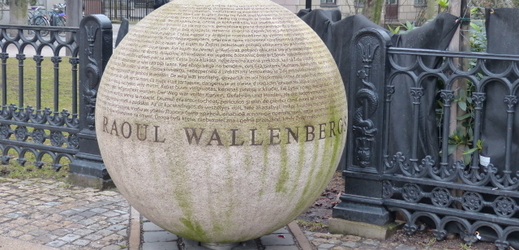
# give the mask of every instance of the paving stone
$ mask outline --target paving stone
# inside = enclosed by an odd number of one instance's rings
[[[48,246],[55,247],[57,248],[62,246],[66,244],[67,242],[59,240],[54,240],[56,241],[52,241],[46,244]]]
[[[335,246],[334,244],[322,244],[318,246],[318,249],[324,250],[325,249],[329,249]]]
[[[108,211],[108,209],[102,208],[94,208],[90,210],[90,211],[98,214],[103,213]]]
[[[129,205],[119,192],[112,191],[106,192],[93,189],[80,187],[62,188],[63,183],[54,181],[33,181],[13,180],[2,178],[0,182],[0,195],[2,202],[0,206],[0,236],[14,238],[35,244],[39,244],[57,248],[61,250],[81,250],[122,249],[128,246]],[[106,230],[107,226],[112,230]],[[114,219],[108,221],[109,217]]]
[[[55,206],[60,205],[63,203],[61,202],[55,201],[53,202],[49,202],[43,203],[43,205],[50,206]]]
[[[83,216],[85,218],[89,218],[95,215],[97,215],[97,213],[90,211],[84,211],[86,212],[79,213],[78,216]]]
[[[90,219],[85,219],[77,222],[82,225],[87,226],[94,224],[97,221]]]
[[[369,239],[364,241],[361,243],[368,245],[379,245],[380,243],[381,242],[377,240],[373,240]]]
[[[177,243],[177,241],[172,241],[170,242],[146,242],[142,244],[142,250],[179,250]]]
[[[117,216],[121,215],[121,214],[114,211],[109,211],[101,214],[104,216],[109,217]]]
[[[25,241],[29,241],[35,238],[33,235],[25,234],[23,235],[18,237],[18,239]]]
[[[29,232],[30,235],[37,236],[48,234],[49,232],[50,231],[46,230],[43,229],[38,228],[34,230]]]
[[[63,228],[62,228],[52,231],[52,234],[54,234],[59,236],[63,236],[72,232],[72,230]]]
[[[72,244],[79,246],[84,246],[88,245],[91,241],[89,240],[83,239],[79,239],[75,241]]]
[[[24,234],[24,232],[22,231],[16,230],[12,230],[8,232],[6,236],[11,237],[17,237]]]
[[[4,215],[4,217],[11,218],[18,218],[25,215],[26,214],[24,214],[20,212],[16,212],[12,213],[9,213]]]
[[[71,209],[77,211],[79,212],[82,212],[87,210],[90,208],[83,206],[79,206],[81,207],[75,207]]]
[[[124,225],[119,224],[117,225],[113,225],[106,228],[108,230],[114,231],[118,231],[124,228],[126,228],[126,226]]]
[[[103,236],[94,234],[90,234],[92,235],[88,235],[83,238],[85,239],[89,239],[87,240],[95,241],[100,239],[104,237]]]
[[[350,248],[355,248],[359,247],[360,243],[351,241],[345,241],[347,242],[343,242],[342,245]]]
[[[300,249],[296,246],[295,245],[291,246],[265,246],[265,250],[298,250]]]
[[[108,245],[110,246],[106,246],[102,248],[100,249],[102,250],[120,250],[122,249],[121,245]]]
[[[336,246],[330,249],[333,250],[348,250],[352,249],[350,247],[340,246]]]
[[[289,234],[269,234],[271,235],[267,235],[260,238],[261,242],[264,246],[287,245],[294,245],[295,243],[293,239],[293,236]]]
[[[71,242],[77,239],[81,238],[81,236],[76,234],[68,234],[64,236],[59,238],[59,240],[61,240],[67,242]]]
[[[403,244],[399,244],[401,245],[396,246],[394,250],[416,250],[417,248],[413,246],[407,246]]]
[[[144,222],[142,225],[142,230],[145,231],[162,231],[165,229],[163,229],[152,222]]]
[[[95,231],[88,229],[78,229],[80,230],[75,230],[74,233],[75,234],[82,236],[84,236],[92,233]]]
[[[60,214],[66,216],[70,216],[75,215],[79,213],[79,211],[72,209],[68,210],[67,210],[60,212]]]
[[[175,235],[169,232],[165,231],[153,231],[149,232],[144,232],[143,235],[143,241],[146,242],[150,243],[155,242],[165,242],[174,241],[178,240],[178,237]]]

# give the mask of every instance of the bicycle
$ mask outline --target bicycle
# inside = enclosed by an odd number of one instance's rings
[[[66,16],[65,12],[66,4],[62,3],[57,3],[59,4],[54,4],[53,7],[52,11],[46,11],[47,15],[43,15],[47,18],[51,26],[66,26]],[[62,37],[66,35],[66,32],[60,31],[57,33]]]
[[[33,10],[28,12],[28,25],[41,26],[50,26],[50,21],[46,18],[41,9],[41,6],[32,6],[31,9]],[[47,36],[50,32],[51,31],[45,30],[41,30],[40,33],[43,36]],[[29,30],[29,34],[34,34],[34,30]]]

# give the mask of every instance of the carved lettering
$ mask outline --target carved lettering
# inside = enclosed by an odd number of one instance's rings
[[[214,130],[208,143],[207,144],[208,146],[212,145],[212,141],[217,141],[217,145],[219,146],[223,146],[222,142],[218,133],[217,129],[214,129]]]
[[[117,125],[115,119],[112,124],[111,131],[110,129],[110,134],[114,135],[113,134],[114,130],[115,131],[115,135],[118,136]]]
[[[185,140],[188,145],[207,146],[242,146],[246,145],[253,146],[260,146],[267,142],[269,146],[273,146],[283,144],[299,143],[300,130],[299,126],[281,128],[274,128],[260,129],[256,128],[248,129],[244,129],[232,128],[228,130],[211,129],[212,133],[204,133],[207,128],[200,128],[186,127],[182,128],[185,138],[171,137],[178,134],[173,131],[163,131],[161,126],[150,124],[131,123],[127,121],[119,122],[115,120],[110,120],[109,117],[103,117],[103,132],[115,136],[121,135],[122,138],[127,139],[133,138],[142,141],[148,141],[158,143],[165,143],[168,137],[174,140]],[[304,142],[310,142],[316,139],[322,140],[342,134],[346,125],[345,119],[341,118],[336,121],[331,121],[314,125],[304,125]],[[152,130],[147,129],[152,126]]]
[[[158,139],[159,135],[158,136],[159,132],[158,133],[159,126],[154,126],[155,128],[155,138],[154,142],[158,142],[163,143],[165,142],[165,139],[161,140]]]
[[[148,125],[146,124],[136,124],[137,126],[137,138],[142,141],[145,141],[147,138],[147,131]],[[144,132],[141,131],[141,126],[144,126]]]
[[[336,136],[335,131],[335,121],[331,121],[329,122],[330,126],[330,134],[329,138],[330,137]]]
[[[296,133],[294,133],[292,129],[287,127],[288,128],[284,128],[287,130],[287,144],[290,144],[290,137],[291,135],[293,139],[294,139],[296,143],[298,142],[299,128],[300,127],[296,127]]]
[[[132,128],[130,124],[130,123],[127,122],[123,122],[121,126],[121,133],[124,138],[129,138],[131,136],[132,132]],[[127,134],[125,134],[125,126],[126,124],[126,128]]]
[[[184,128],[185,133],[189,144],[190,146],[192,143],[194,137],[197,146],[198,145],[199,145],[201,137],[203,133],[204,129],[202,127],[200,130],[200,134],[197,134],[196,129],[194,128]],[[191,134],[190,135],[189,130],[191,130]]]
[[[321,123],[323,124],[319,124],[319,139],[321,140],[326,138],[325,127],[326,127],[326,123]]]
[[[242,146],[244,145],[244,141],[240,142],[242,143],[237,144],[236,141],[236,131],[237,133],[238,129],[231,129],[232,134],[231,139],[231,146]]]
[[[307,143],[309,141],[313,141],[315,137],[314,130],[315,130],[314,126],[310,125],[306,125],[305,127],[306,131],[306,139]]]
[[[251,135],[251,144],[249,145],[255,146],[262,145],[264,141],[256,142],[256,130],[258,129],[250,129]]]
[[[267,130],[271,131],[270,132],[270,141],[269,145],[277,145],[281,143],[280,140],[280,129],[276,128],[275,129],[271,128]],[[276,141],[274,140],[275,138],[276,140]]]

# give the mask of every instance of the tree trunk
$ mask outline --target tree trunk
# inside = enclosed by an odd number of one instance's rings
[[[29,3],[29,0],[11,0],[9,4],[10,10],[10,17],[9,24],[12,25],[27,25],[27,15]],[[16,36],[18,31],[16,30],[9,30],[9,35],[12,36]]]
[[[10,10],[10,22],[8,22],[12,25],[26,25],[27,23],[27,13],[29,4],[29,0],[11,0],[9,4]]]
[[[362,14],[372,21],[377,24],[380,24],[381,20],[381,16],[382,8],[384,4],[384,0],[366,0],[365,2],[365,6],[363,7]]]
[[[436,0],[426,0],[427,7],[426,14],[426,21],[429,20],[433,19],[437,14],[437,7],[438,5]]]
[[[67,13],[67,26],[74,27],[79,27],[80,22],[83,17],[83,1],[81,0],[66,0],[67,8],[66,7]]]

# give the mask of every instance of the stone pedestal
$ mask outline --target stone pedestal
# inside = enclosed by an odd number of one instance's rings
[[[329,227],[329,232],[333,234],[337,234],[356,235],[368,238],[381,240],[385,240],[394,234],[402,225],[402,223],[394,222],[386,224],[382,226],[366,223],[333,218],[328,219]]]

